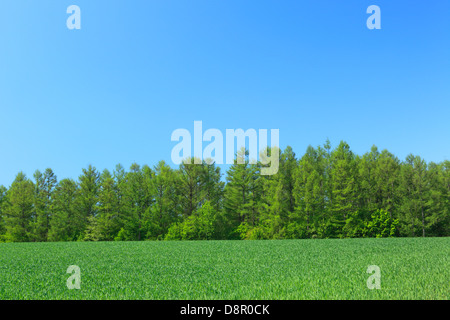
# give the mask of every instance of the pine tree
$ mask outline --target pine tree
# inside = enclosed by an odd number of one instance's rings
[[[131,164],[130,171],[126,175],[126,181],[124,193],[125,207],[126,212],[124,230],[122,238],[125,240],[144,240],[144,237],[148,231],[146,228],[149,224],[145,221],[149,216],[149,210],[153,201],[152,187],[153,171],[147,166],[140,167],[137,163]]]
[[[34,203],[35,211],[35,215],[34,236],[36,241],[47,241],[50,226],[51,212],[52,198],[52,194],[57,184],[57,177],[50,168],[47,168],[43,174],[38,170],[34,173],[35,183],[35,205]]]
[[[181,200],[183,211],[183,216],[186,217],[190,216],[191,214],[199,208],[202,202],[205,201],[204,184],[204,163],[200,164],[195,164],[196,160],[193,158],[187,158],[180,164],[179,169],[179,180],[178,191],[181,196]]]
[[[279,169],[277,174],[260,176],[257,181],[258,189],[261,194],[257,211],[259,214],[259,222],[261,229],[257,235],[266,239],[276,239],[286,237],[286,229],[289,218],[294,210],[295,204],[294,190],[295,182],[295,178],[294,174],[297,167],[297,161],[291,147],[289,145],[282,153],[278,147],[272,147],[262,152],[262,156],[273,153],[278,154],[279,160]]]
[[[286,237],[286,230],[287,218],[289,214],[289,198],[284,188],[285,186],[280,178],[276,178],[272,176],[265,176],[259,180],[262,182],[262,194],[260,202],[259,211],[260,214],[258,224],[256,228],[257,230],[252,232],[251,237],[253,239],[281,239]]]
[[[95,237],[101,240],[114,240],[122,226],[120,222],[119,211],[118,187],[113,177],[109,171],[105,169],[100,176],[99,183],[100,185],[98,197],[98,207],[97,209],[98,213],[96,221],[90,220],[91,224],[91,234],[90,238],[94,238],[91,236],[95,233]],[[94,227],[99,229],[95,232],[94,231]]]
[[[258,208],[261,197],[261,184],[258,165],[249,163],[247,150],[242,149],[236,153],[236,159],[227,172],[227,184],[225,189],[224,210],[229,229],[233,229],[236,237],[236,232],[242,237],[254,227],[258,224]],[[240,232],[235,228],[240,227]]]
[[[346,237],[346,231],[344,231],[344,227],[350,215],[354,216],[357,212],[358,208],[358,193],[356,177],[356,166],[355,157],[347,143],[341,142],[337,148],[331,153],[331,169],[330,167],[331,182],[332,202],[330,207],[331,211],[331,215],[330,219],[334,230],[333,232],[335,236],[342,237]]]
[[[84,235],[83,241],[97,241],[102,240],[103,236],[100,231],[100,229],[98,223],[98,219],[94,216],[89,216],[88,218],[88,222]]]
[[[149,239],[163,239],[169,228],[173,224],[177,222],[182,218],[180,213],[182,212],[180,205],[180,197],[178,193],[177,186],[179,177],[164,161],[160,161],[154,169],[155,175],[152,184],[152,194],[154,194],[154,202],[150,209],[150,215],[147,221],[148,225],[146,228],[148,230],[146,237]]]
[[[310,145],[305,154],[300,160],[299,164],[295,172],[295,184],[294,189],[295,205],[295,209],[291,216],[290,234],[303,238],[312,236],[317,237],[327,237],[328,233],[327,228],[329,228],[325,222],[329,219],[325,202],[326,196],[325,194],[326,190],[325,172],[326,166],[326,151],[320,147],[316,150]]]
[[[375,170],[375,187],[378,192],[379,199],[378,200],[379,204],[378,208],[383,209],[389,213],[390,219],[395,219],[397,218],[400,202],[400,194],[399,190],[401,165],[399,159],[386,150],[383,150],[377,159]]]
[[[380,208],[381,194],[381,190],[378,189],[377,178],[376,176],[377,172],[377,166],[380,155],[376,146],[372,146],[371,152],[364,154],[363,157],[356,157],[356,161],[358,165],[358,177],[359,201],[359,205],[362,210],[368,212],[369,214],[374,212]]]
[[[421,221],[422,236],[425,237],[426,223],[425,218],[428,214],[428,205],[427,205],[429,193],[428,175],[426,162],[422,159],[416,155],[413,162],[414,166],[414,172],[413,181],[415,188],[415,193],[416,199]]]
[[[224,182],[220,180],[222,175],[220,168],[215,165],[211,160],[208,159],[203,162],[202,167],[203,165],[201,176],[202,183],[201,184],[203,193],[201,197],[203,202],[209,201],[213,208],[217,211],[221,210],[223,204],[222,201],[224,190]]]
[[[285,195],[286,199],[287,212],[291,214],[294,210],[295,204],[294,190],[295,182],[295,171],[298,165],[297,161],[296,156],[291,147],[287,146],[280,156],[279,169],[279,175],[282,186],[283,191]]]
[[[80,191],[77,183],[71,179],[62,179],[53,192],[53,199],[51,207],[52,215],[48,237],[48,241],[75,241],[80,239],[85,229],[85,222],[79,211],[78,199]]]
[[[416,236],[419,232],[424,238],[425,236],[427,227],[426,218],[428,215],[428,204],[430,193],[429,176],[427,170],[427,165],[425,161],[419,157],[411,154],[407,156],[405,163],[402,165],[402,183],[403,199],[401,207],[401,211],[400,222],[402,223],[403,231],[404,232],[409,229],[409,236]]]
[[[414,155],[408,155],[405,161],[401,167],[401,193],[402,191],[399,219],[400,217],[400,228],[401,234],[414,237],[417,233],[416,229],[419,224],[418,218],[417,205],[415,198],[416,196],[416,191],[414,185],[414,165],[413,163],[414,159]]]
[[[447,191],[445,186],[447,181],[445,181],[445,163],[439,164],[431,162],[428,167],[428,173],[427,177],[428,185],[428,193],[426,205],[428,209],[427,215],[424,217],[428,236],[443,236],[446,234],[445,229],[448,228],[450,220],[449,218],[448,197]]]
[[[361,157],[353,154],[348,145],[342,141],[333,151],[328,140],[325,145],[314,148],[309,146],[299,161],[289,146],[282,153],[278,147],[267,148],[257,163],[250,163],[246,149],[238,150],[234,164],[227,170],[226,183],[222,182],[220,168],[207,159],[200,164],[194,164],[194,159],[188,159],[177,169],[172,169],[162,161],[153,169],[133,163],[128,173],[118,164],[112,175],[107,169],[100,174],[91,166],[83,170],[78,183],[70,179],[64,179],[58,183],[52,169],[34,173],[34,183],[20,172],[9,189],[0,186],[0,241],[63,241],[195,239],[260,239],[401,236],[448,236],[450,232],[450,161],[429,164],[419,157],[410,155],[402,162],[386,150],[379,152],[375,146]],[[268,166],[263,159],[273,153],[278,155],[279,167],[274,175],[261,175],[261,171]]]
[[[9,190],[8,189],[7,197],[8,201],[5,209],[5,221],[6,233],[5,237],[7,241],[22,242],[27,242],[33,240],[33,225],[32,225],[34,210],[34,183],[28,179],[24,173],[20,172],[16,177]]]
[[[120,230],[125,227],[129,214],[129,207],[126,200],[127,184],[127,174],[125,170],[121,164],[117,164],[113,173],[113,178],[115,182],[116,187],[117,199],[117,217],[118,229]],[[116,233],[115,237],[118,235]]]
[[[98,211],[98,199],[100,175],[96,169],[96,168],[91,165],[89,165],[87,169],[82,169],[83,173],[79,177],[79,188],[80,188],[78,196],[78,207],[81,220],[83,226],[84,230],[88,224],[88,218],[91,216],[96,216]]]

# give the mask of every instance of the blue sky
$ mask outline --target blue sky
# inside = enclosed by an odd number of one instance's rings
[[[134,162],[154,166],[160,159],[170,163],[171,150],[177,144],[170,141],[171,133],[178,128],[193,130],[194,119],[203,121],[203,129],[216,128],[225,133],[225,129],[280,129],[280,147],[291,145],[298,155],[303,154],[309,144],[317,147],[329,137],[334,147],[342,140],[347,141],[355,153],[364,154],[374,144],[387,149],[403,160],[410,152],[437,163],[450,157],[450,1],[364,1],[186,0],[107,1],[99,0],[43,1],[3,0],[0,5],[0,183],[9,186],[18,172],[23,170],[30,178],[36,169],[52,168],[60,178],[77,178],[83,168],[91,164],[100,169],[113,169],[118,162],[128,167]],[[73,3],[81,7],[81,30],[67,30],[67,7]],[[367,7],[374,4],[381,8],[381,30],[370,30],[366,28]]]

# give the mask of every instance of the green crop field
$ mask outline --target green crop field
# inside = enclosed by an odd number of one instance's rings
[[[140,242],[83,242],[61,243],[12,243],[0,244],[0,299],[449,299],[450,266],[449,262],[450,238],[391,238],[385,239],[243,241]],[[70,265],[78,265],[81,271],[81,288],[69,290],[66,283],[71,274],[65,273]],[[381,288],[369,290],[367,286],[367,279],[371,276],[367,271],[368,265],[378,265],[381,271]]]

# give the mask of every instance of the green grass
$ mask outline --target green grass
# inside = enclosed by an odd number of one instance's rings
[[[265,241],[208,241],[174,242],[28,243],[14,243],[0,244],[0,299],[449,299],[450,266],[449,262],[450,238],[398,238],[393,239],[295,240]],[[66,286],[66,281],[69,276],[66,272],[69,265],[78,265],[81,269],[81,290],[69,290]],[[369,276],[366,272],[368,265],[378,265],[381,270],[381,289],[368,290],[366,283]]]

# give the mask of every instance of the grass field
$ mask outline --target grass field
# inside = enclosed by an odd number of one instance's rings
[[[142,242],[14,243],[0,244],[0,299],[449,299],[450,262],[449,264],[450,238],[398,238],[394,239],[297,240],[267,241],[204,241],[182,242]],[[81,270],[81,290],[69,290],[65,284],[70,275],[66,271],[69,265],[78,265]],[[381,270],[381,289],[368,290],[366,282],[370,274],[366,273],[368,265],[378,265]]]

